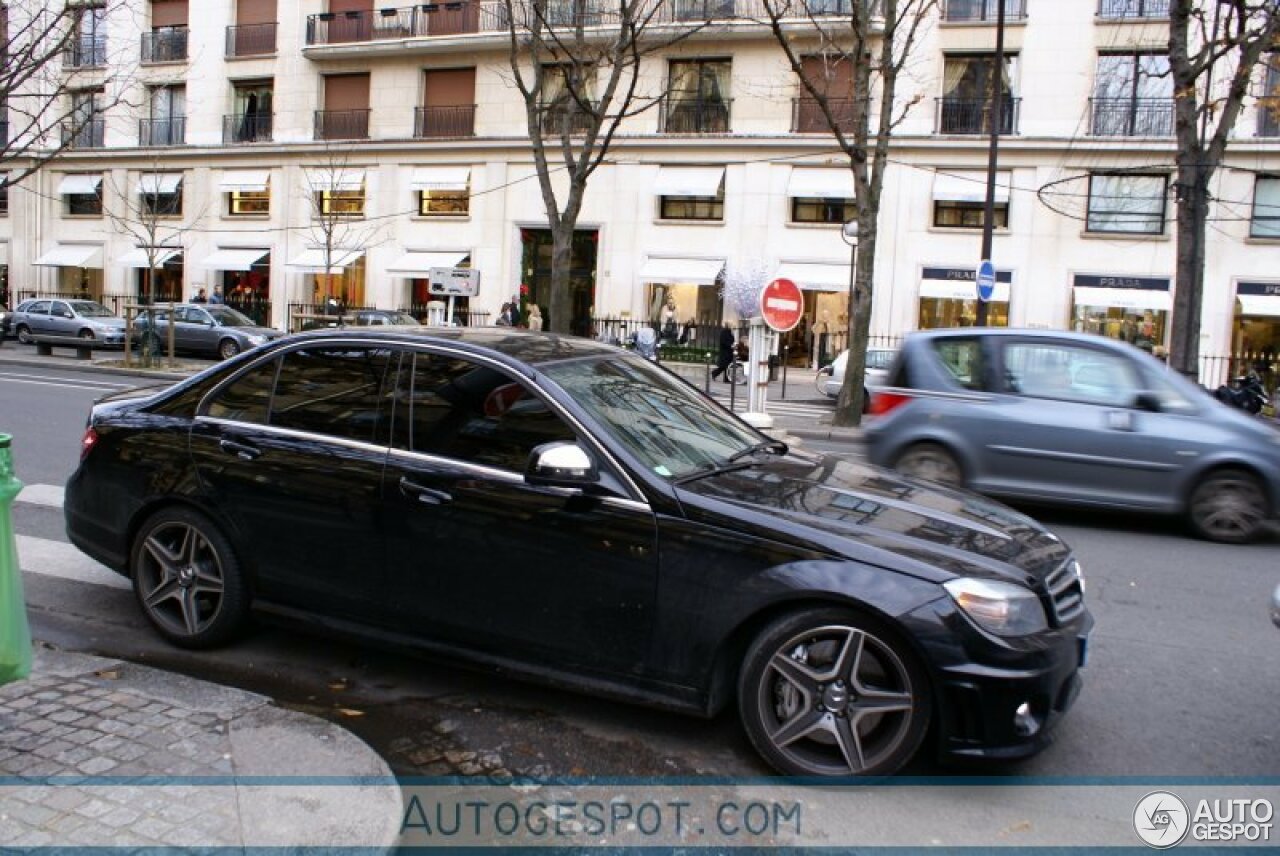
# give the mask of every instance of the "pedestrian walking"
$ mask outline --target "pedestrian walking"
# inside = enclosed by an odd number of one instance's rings
[[[15,478],[11,455],[11,435],[0,434],[0,686],[24,679],[30,674],[32,653],[30,635],[11,515],[11,504],[24,485]]]
[[[714,380],[723,376],[726,383],[731,383],[727,371],[734,358],[735,339],[733,331],[728,324],[724,324],[720,332],[718,356],[716,366],[710,375]]]
[[[196,295],[192,297],[191,302],[194,303],[207,303],[208,299],[205,288],[199,288]]]
[[[222,287],[216,284],[213,288],[213,292],[209,299],[209,304],[223,304],[224,300],[222,292]]]

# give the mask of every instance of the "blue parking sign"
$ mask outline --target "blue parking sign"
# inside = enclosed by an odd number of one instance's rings
[[[978,298],[984,302],[990,301],[994,291],[996,280],[996,273],[993,263],[988,259],[983,259],[977,269],[976,280]]]

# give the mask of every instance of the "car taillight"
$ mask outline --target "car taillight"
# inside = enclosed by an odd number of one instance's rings
[[[96,445],[99,439],[99,436],[93,427],[88,427],[85,432],[81,442],[80,459],[82,462]]]
[[[872,416],[882,416],[913,399],[912,395],[899,392],[877,391],[872,393],[868,414]]]

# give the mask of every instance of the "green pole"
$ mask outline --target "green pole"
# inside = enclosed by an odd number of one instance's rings
[[[0,433],[0,685],[22,680],[30,674],[32,651],[23,593],[21,575],[11,517],[11,505],[23,486],[14,474],[11,452],[12,436]]]

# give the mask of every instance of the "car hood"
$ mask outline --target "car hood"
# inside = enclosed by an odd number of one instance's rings
[[[247,336],[263,336],[269,339],[274,339],[279,338],[284,335],[281,331],[275,328],[259,326],[241,326],[239,327],[226,327],[223,329],[242,333]]]
[[[82,317],[80,320],[85,323],[97,326],[123,329],[125,325],[125,320],[117,317]]]
[[[1033,583],[1064,563],[1071,550],[1057,537],[1029,517],[976,494],[944,488],[884,470],[831,457],[793,453],[781,458],[761,458],[755,466],[691,481],[678,488],[687,514],[717,516],[721,525],[748,528],[752,534],[800,544],[851,559],[890,566],[939,583],[953,576],[978,576]]]

